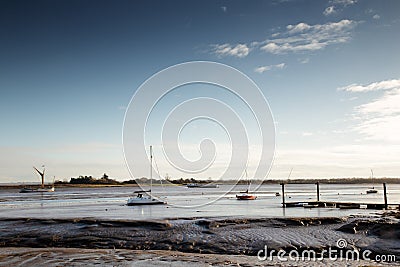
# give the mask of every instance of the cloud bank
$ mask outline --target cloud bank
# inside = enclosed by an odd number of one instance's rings
[[[254,49],[273,54],[301,53],[306,52],[320,50],[330,45],[349,42],[351,38],[351,33],[358,23],[352,20],[344,19],[337,22],[331,22],[324,24],[320,24],[310,25],[304,22],[293,25],[287,25],[284,31],[272,33],[271,38],[261,41],[256,41],[240,44],[231,44],[227,43],[223,44],[212,45],[212,53],[213,53],[220,57],[231,56],[243,58],[249,55],[250,51]]]

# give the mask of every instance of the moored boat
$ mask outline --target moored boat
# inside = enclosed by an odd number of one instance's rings
[[[246,191],[239,193],[241,194],[236,195],[236,198],[239,200],[254,200],[258,197],[256,195],[252,194],[249,193],[247,189]]]
[[[373,187],[371,188],[366,191],[367,194],[371,194],[378,193],[378,191]],[[373,171],[371,168],[371,178],[372,180],[374,176]]]
[[[152,146],[150,146],[150,190],[146,191],[142,190],[133,192],[138,194],[137,195],[136,197],[132,197],[127,200],[127,204],[128,206],[147,205],[168,204],[167,203],[156,198],[155,198],[151,195],[152,185],[152,163],[153,157],[152,150]]]
[[[150,190],[148,191],[135,191],[136,194],[137,192],[137,196],[128,199],[127,204],[128,206],[143,205],[149,205],[166,204],[166,203],[153,197],[150,195],[146,193],[152,192]]]
[[[335,206],[341,209],[358,209],[360,208],[360,204],[354,203],[339,203]]]
[[[239,200],[254,200],[258,197],[256,195],[252,194],[249,193],[249,191],[251,183],[249,179],[248,178],[247,174],[247,170],[245,170],[246,178],[248,182],[248,187],[246,191],[242,192],[239,193],[241,194],[236,195],[236,199]]]
[[[54,192],[55,190],[54,183],[54,179],[53,181],[53,185],[51,187],[47,188],[46,188],[44,183],[45,169],[42,170],[44,171],[40,171],[35,167],[33,167],[39,174],[41,177],[41,187],[39,188],[31,188],[25,187],[23,188],[18,192],[23,193],[33,193]]]
[[[373,187],[365,192],[368,194],[376,193],[379,192],[375,189],[374,188],[374,187]]]

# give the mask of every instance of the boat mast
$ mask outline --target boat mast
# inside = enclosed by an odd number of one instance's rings
[[[292,173],[293,169],[293,167],[292,167],[288,176],[287,180],[289,181],[289,179]]]
[[[152,151],[152,146],[150,146],[150,193],[152,190],[152,162],[153,158]]]
[[[247,171],[247,167],[245,170],[245,173],[248,187],[246,191],[247,194],[249,191],[251,182],[250,181],[248,177]]]
[[[371,171],[371,179],[373,183],[374,183],[373,179],[374,175],[372,168],[370,169]],[[371,188],[374,189],[374,186]]]
[[[44,167],[43,172],[39,171],[36,167],[33,167],[39,174],[41,177],[41,188],[44,188],[44,179],[45,169]]]

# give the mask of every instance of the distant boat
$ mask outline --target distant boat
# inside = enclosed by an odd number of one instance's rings
[[[367,194],[371,194],[378,193],[378,191],[373,187],[366,191]],[[371,179],[373,179],[373,175],[374,177],[373,172],[373,171],[371,168]]]
[[[21,193],[29,193],[46,192],[54,192],[55,190],[54,186],[50,188],[45,189],[47,188],[41,189],[43,188],[26,188],[26,187],[21,189],[20,192]]]
[[[241,194],[236,195],[237,200],[254,200],[258,197],[256,195],[252,194],[249,193],[250,185],[251,184],[250,181],[247,176],[247,170],[244,172],[246,173],[246,177],[248,181],[248,187],[246,191],[242,192],[239,193]]]
[[[280,196],[280,194],[281,193],[277,192],[276,191],[275,196]]]
[[[341,209],[358,209],[360,208],[360,204],[354,203],[340,203],[342,204],[337,204],[337,207]]]
[[[248,190],[247,190],[243,192],[241,192],[241,194],[236,195],[236,198],[239,200],[254,200],[258,197],[256,195],[250,194],[249,195]]]
[[[127,205],[130,206],[145,205],[149,205],[166,204],[166,202],[164,202],[151,196],[152,184],[152,162],[153,158],[152,151],[152,146],[150,146],[150,190],[146,191],[142,190],[140,191],[136,191],[133,193],[137,193],[137,197],[132,197],[127,200]]]
[[[48,192],[54,192],[55,190],[54,184],[54,180],[53,179],[53,183],[52,187],[48,188],[45,188],[44,181],[45,171],[45,167],[42,172],[40,171],[35,167],[33,167],[39,174],[41,177],[41,187],[39,188],[29,188],[25,187],[20,190],[20,193],[36,193],[41,192],[39,193]]]
[[[373,186],[372,188],[366,191],[367,194],[371,194],[379,192],[375,189],[374,188]]]

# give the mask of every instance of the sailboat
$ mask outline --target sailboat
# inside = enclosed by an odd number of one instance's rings
[[[250,183],[250,182],[247,176],[247,170],[244,172],[246,173],[246,177],[248,181],[248,187],[246,191],[240,192],[240,194],[236,195],[237,200],[254,200],[258,197],[256,195],[252,194],[249,193]]]
[[[373,187],[369,189],[365,192],[368,194],[371,194],[379,192]],[[373,171],[371,168],[371,179],[373,179]]]
[[[43,168],[43,171],[39,171],[36,167],[33,167],[38,173],[41,177],[41,187],[39,188],[29,188],[25,187],[20,190],[20,193],[28,193],[45,192],[53,192],[55,191],[54,182],[53,180],[53,184],[52,187],[48,188],[45,188],[44,181],[45,172],[45,168]],[[43,165],[42,167],[44,167]]]
[[[152,150],[152,146],[150,146],[150,190],[143,190],[135,191],[134,193],[138,194],[137,195],[136,197],[132,197],[127,200],[127,204],[128,206],[147,205],[153,205],[166,204],[166,202],[164,202],[158,199],[152,197],[151,193],[152,187],[152,163],[153,159]]]

